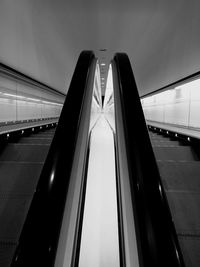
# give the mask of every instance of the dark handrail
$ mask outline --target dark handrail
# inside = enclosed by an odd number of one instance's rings
[[[124,231],[123,212],[122,196],[121,187],[120,174],[120,170],[119,172],[120,167],[118,155],[119,151],[118,149],[117,142],[116,134],[113,132],[114,143],[115,155],[115,165],[116,179],[116,183],[117,201],[117,205],[118,223],[118,227],[119,245],[119,251],[120,267],[125,267],[126,265],[126,261],[125,244]]]
[[[44,266],[50,267],[54,265],[63,215],[66,198],[68,191],[77,137],[79,129],[83,106],[87,89],[87,85],[93,64],[94,56],[93,52],[89,51],[85,51],[80,54],[63,108],[61,114],[57,128],[46,160],[40,177],[39,182],[30,207],[20,238],[11,267]]]
[[[124,132],[127,155],[132,201],[136,211],[136,233],[139,246],[139,259],[141,266],[158,266],[167,267],[171,266],[176,267],[184,266],[183,259],[172,219],[166,198],[151,145],[136,85],[130,62],[127,55],[123,53],[117,53],[112,63],[114,71],[113,76],[114,86],[114,90],[118,90],[119,99],[118,103],[120,103],[122,112]],[[119,108],[115,102],[116,109]]]

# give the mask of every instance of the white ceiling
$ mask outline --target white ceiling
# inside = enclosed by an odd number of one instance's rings
[[[159,88],[195,72],[200,69],[200,0],[95,0],[0,0],[0,61],[61,91],[66,93],[72,76],[79,53],[83,50],[94,50],[97,56],[108,64],[115,52],[127,52],[130,58],[139,90],[141,95]],[[103,48],[107,48],[106,52],[98,51]]]

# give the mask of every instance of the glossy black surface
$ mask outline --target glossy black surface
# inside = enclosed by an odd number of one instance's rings
[[[86,190],[87,182],[88,166],[89,162],[90,148],[91,132],[90,132],[87,144],[87,151],[85,159],[85,163],[84,166],[82,183],[80,193],[80,203],[77,217],[75,235],[73,247],[73,252],[72,256],[71,267],[74,267],[79,266],[80,251],[81,245],[81,241],[83,222],[84,210],[85,204]]]
[[[113,131],[114,144],[115,152],[115,165],[116,179],[116,183],[117,201],[117,206],[118,222],[118,226],[119,244],[119,253],[120,263],[120,267],[125,267],[126,265],[126,261],[125,242],[124,231],[123,212],[122,196],[121,187],[121,181],[120,172],[119,153],[118,145],[116,135]]]
[[[80,54],[63,108],[61,114],[57,128],[46,160],[44,165],[34,197],[19,241],[19,244],[14,257],[11,266],[24,266],[29,267],[34,266],[53,266],[54,264],[61,226],[66,198],[68,190],[71,171],[78,131],[79,131],[80,117],[82,110],[82,105],[87,87],[87,83],[91,64],[94,58],[94,54],[90,51],[85,51]]]
[[[162,185],[157,166],[154,156],[149,137],[135,81],[130,62],[127,55],[122,53],[117,53],[114,58],[113,62],[114,76],[114,85],[117,81],[118,85],[114,90],[119,87],[120,102],[122,109],[123,121],[125,134],[125,138],[128,160],[128,165],[130,177],[132,200],[135,213],[136,232],[139,252],[139,259],[141,266],[160,266],[164,267],[175,266],[184,266],[184,264],[178,241],[166,198]]]

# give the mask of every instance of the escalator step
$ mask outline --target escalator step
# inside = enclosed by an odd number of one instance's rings
[[[200,208],[199,210],[200,204],[200,193],[192,192],[167,192],[167,196],[172,214],[172,218],[173,218],[180,243],[182,250],[183,256],[187,267],[193,266],[194,267],[200,267],[200,255],[199,251],[200,245]]]
[[[165,140],[158,140],[160,141],[156,140],[151,140],[153,146],[156,145],[162,145],[160,146],[165,145],[163,146],[167,145],[180,146],[181,145],[179,141],[175,141]]]
[[[8,194],[0,195],[0,220],[1,224],[0,231],[0,240],[5,240],[15,242],[17,242],[18,239],[22,229],[25,219],[32,197],[32,195],[24,194],[17,194],[16,192],[15,196],[13,193],[12,195]]]
[[[40,175],[43,165],[42,163],[32,163],[10,162],[0,162],[0,195],[4,192],[14,193],[15,194],[16,192],[22,194],[29,194],[33,192],[36,186],[38,179],[34,178],[39,176]]]
[[[25,162],[23,161],[34,162],[44,162],[46,156],[49,149],[49,145],[30,145],[17,144],[19,143],[15,144],[9,143],[4,149],[0,155],[0,161],[18,161]]]
[[[177,147],[177,146],[175,147],[153,147],[154,152],[157,160],[171,160],[178,161],[182,160],[187,161],[199,160],[197,156],[194,152],[191,147],[187,146],[181,146]]]
[[[41,132],[42,133],[38,133],[34,135],[34,137],[38,137],[49,138],[53,138],[54,134],[47,133]]]
[[[176,147],[181,146],[179,144],[175,144],[171,142],[167,142],[163,143],[165,142],[159,143],[155,142],[157,143],[154,142],[152,145],[152,147],[164,147],[162,148],[169,147]]]
[[[0,266],[3,267],[10,267],[10,259],[12,258],[15,251],[16,246],[17,244],[16,242],[12,242],[8,241],[0,240]]]
[[[158,162],[159,171],[161,176],[164,181],[166,191],[167,190],[173,189],[176,190],[188,190],[200,192],[200,162],[196,161],[186,162],[171,162],[161,161],[163,162]]]
[[[20,144],[49,144],[50,146],[52,139],[53,138],[48,138],[40,137],[36,138],[38,137],[31,137],[27,138],[21,138],[19,141]]]
[[[169,190],[171,191],[166,191],[167,196],[169,203],[169,204],[174,220],[177,231],[180,234],[198,236],[200,236],[200,193],[199,193],[192,191],[187,191]]]
[[[200,250],[199,252],[200,244],[200,236],[193,238],[195,237],[185,236],[179,236],[179,240],[183,255],[184,256],[185,264],[186,267],[199,267],[200,265]]]
[[[153,136],[149,137],[152,139],[150,140],[157,141],[170,141],[169,138],[163,137],[151,137]]]
[[[193,266],[194,267],[200,267],[200,255],[199,251],[200,245],[200,208],[199,210],[200,204],[200,193],[193,192],[189,191],[181,192],[176,192],[168,191],[167,196],[170,208],[178,237],[186,266],[187,267]]]

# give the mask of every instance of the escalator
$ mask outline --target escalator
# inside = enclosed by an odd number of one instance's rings
[[[101,266],[140,267],[152,266],[157,267],[184,267],[187,263],[184,257],[183,224],[178,228],[172,217],[176,195],[177,183],[164,176],[171,170],[170,164],[175,165],[184,164],[182,170],[187,169],[185,162],[195,165],[199,160],[198,156],[189,146],[183,145],[176,141],[172,143],[161,136],[152,135],[152,141],[155,146],[153,151],[130,63],[126,54],[117,53],[111,63],[112,75],[107,77],[113,81],[113,90],[108,97],[105,96],[103,107],[101,95],[96,88],[98,82],[96,77],[97,69],[97,60],[92,51],[83,51],[79,57],[53,140],[51,141],[52,134],[51,130],[15,140],[2,150],[0,159],[8,160],[8,150],[12,154],[11,161],[20,161],[27,166],[26,160],[37,168],[41,173],[32,184],[27,184],[34,190],[33,197],[22,191],[23,208],[28,214],[23,213],[24,224],[9,240],[14,240],[11,254],[14,254],[11,265],[13,267],[51,266],[60,267],[66,266],[77,267]],[[112,111],[106,110],[105,103],[109,103]],[[28,155],[26,147],[30,147],[34,150]],[[159,170],[153,153],[158,157]],[[180,192],[185,193],[184,182]],[[16,146],[23,147],[16,153]],[[104,172],[108,170],[111,165],[109,176]],[[191,186],[192,195],[196,183]],[[30,170],[24,169],[24,176]],[[45,158],[44,167],[40,167]],[[161,149],[164,145],[166,152]],[[37,170],[32,170],[32,175]],[[41,146],[46,153],[42,151]]]
[[[47,128],[45,126],[44,130],[35,132],[26,130],[23,135],[14,135],[8,139],[2,140],[0,146],[0,266],[5,267],[9,267],[15,250],[17,245],[22,228],[38,181],[42,168],[50,146],[52,139],[54,135],[55,129]]]
[[[157,132],[151,128],[150,135],[153,148],[168,201],[178,237],[181,247],[186,267],[196,267],[200,266],[200,208],[199,210],[200,202],[200,184],[199,180],[200,174],[200,160],[198,146],[192,146],[190,142],[182,141],[174,136],[170,137],[165,133]]]

